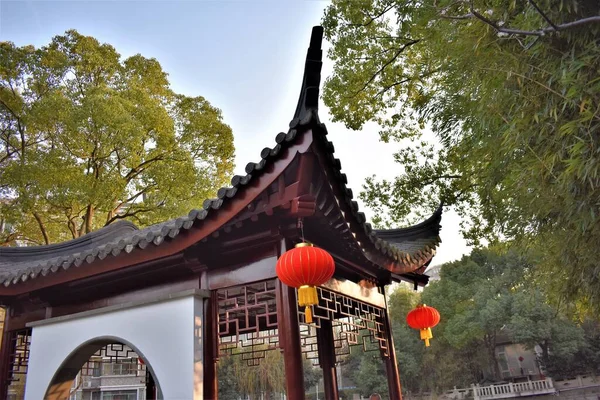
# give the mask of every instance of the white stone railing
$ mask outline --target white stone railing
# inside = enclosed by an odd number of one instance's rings
[[[552,380],[553,379],[547,378],[544,380],[528,381],[524,382],[485,386],[473,385],[472,387],[474,400],[480,400],[499,399],[523,396],[556,393]]]
[[[486,400],[493,399],[514,398],[524,396],[533,396],[543,394],[552,394],[556,395],[577,390],[583,390],[591,388],[600,388],[600,376],[577,376],[576,378],[565,380],[552,380],[549,378],[545,380],[538,380],[519,383],[513,383],[485,386],[471,385],[471,387],[459,389],[455,387],[440,394],[426,392],[417,394],[407,393],[402,397],[406,400],[468,400],[473,399]],[[570,399],[579,399],[584,397],[572,397],[571,395]]]

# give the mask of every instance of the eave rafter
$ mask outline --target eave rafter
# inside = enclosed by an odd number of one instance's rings
[[[353,191],[346,187],[347,181],[346,175],[341,172],[341,161],[335,158],[333,144],[326,139],[327,132],[324,124],[319,124],[314,129],[315,142],[312,148],[317,157],[325,177],[320,181],[318,185],[324,184],[328,190],[323,190],[323,186],[318,186],[316,202],[317,208],[322,215],[328,220],[329,224],[348,240],[354,241],[368,260],[394,274],[399,275],[416,272],[427,264],[435,254],[435,248],[440,240],[437,233],[421,248],[412,253],[403,251],[394,247],[391,243],[381,239],[367,222],[364,213],[359,211],[358,203],[353,198]]]

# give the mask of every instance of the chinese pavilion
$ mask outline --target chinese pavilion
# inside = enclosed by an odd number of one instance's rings
[[[192,210],[188,215],[142,229],[124,220],[74,240],[47,246],[0,249],[0,300],[6,311],[0,355],[0,399],[6,399],[8,386],[16,380],[25,380],[25,400],[68,400],[74,379],[94,353],[118,357],[115,343],[135,351],[148,373],[146,399],[187,400],[218,399],[217,363],[224,354],[241,354],[250,366],[258,364],[268,351],[282,351],[288,400],[304,399],[303,360],[309,358],[322,369],[326,400],[339,399],[336,366],[347,345],[359,344],[379,352],[386,369],[390,399],[401,399],[400,383],[385,295],[385,286],[397,280],[425,286],[428,278],[424,273],[439,243],[441,207],[427,220],[412,227],[389,230],[374,230],[359,210],[323,124],[319,120],[318,109],[323,29],[315,26],[312,33],[298,105],[288,131],[277,134],[274,146],[262,149],[259,162],[247,164],[244,176],[233,176],[230,187],[221,188],[214,199],[205,200],[202,208]],[[304,310],[297,306],[297,291],[278,280],[274,269],[279,256],[304,238],[330,253],[335,261],[335,276],[317,289],[319,304],[314,307],[314,323],[306,324]]]

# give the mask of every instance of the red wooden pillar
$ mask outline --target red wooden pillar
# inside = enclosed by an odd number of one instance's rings
[[[330,320],[322,319],[320,321],[320,328],[317,328],[317,339],[319,358],[319,362],[323,372],[325,400],[338,400],[339,398],[337,376],[335,362],[336,361],[334,343],[332,322]]]
[[[392,333],[391,323],[387,306],[387,299],[385,305],[384,322],[386,338],[388,342],[388,357],[385,358],[385,362],[390,400],[402,400],[402,396],[400,379]],[[382,291],[385,299],[385,287],[382,287]]]
[[[288,400],[305,400],[303,367],[297,302],[296,293],[296,289],[283,284],[278,278],[276,282],[278,328],[280,343],[284,358],[284,363],[286,386],[286,394]],[[286,251],[287,247],[284,239],[282,240],[279,255]]]
[[[211,291],[210,297],[203,300],[204,322],[204,327],[203,331],[204,335],[204,377],[203,390],[205,399],[218,400],[218,374],[217,370],[218,364],[218,339],[217,324],[218,301],[216,291]],[[203,288],[208,288],[205,271],[203,274]]]
[[[283,350],[287,400],[305,400],[303,364],[302,359],[296,295],[296,288],[288,287],[277,280],[278,289],[277,294],[281,296],[281,309],[278,313],[279,321],[283,322],[283,328],[280,322],[279,327],[280,339],[283,343]]]

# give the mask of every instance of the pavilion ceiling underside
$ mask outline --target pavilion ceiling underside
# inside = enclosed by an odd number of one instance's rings
[[[352,198],[352,191],[345,186],[346,178],[340,171],[341,166],[339,160],[313,145],[310,154],[323,152],[331,157],[321,155],[321,161],[314,157],[313,163],[326,162],[326,169],[319,164],[313,166],[310,176],[310,193],[300,196],[300,205],[296,208],[305,207],[301,212],[307,212],[304,222],[306,229],[306,237],[319,245],[350,258],[355,264],[365,266],[367,270],[359,271],[374,276],[381,276],[391,272],[398,274],[411,274],[428,263],[435,253],[435,248],[439,242],[436,225],[439,231],[439,222],[434,221],[433,228],[427,226],[415,232],[414,239],[409,229],[398,230],[399,235],[387,235],[393,239],[397,236],[402,239],[396,242],[381,240],[366,221],[364,214],[358,211],[358,205]],[[296,191],[291,195],[287,192],[298,183],[298,157],[288,167],[279,179],[247,206],[245,211],[236,216],[218,231],[202,241],[239,243],[242,248],[242,242],[253,239],[259,242],[267,240],[270,234],[283,226],[287,229],[292,229],[298,217],[294,212],[290,196],[301,195]],[[263,231],[264,237],[261,238],[243,228],[251,225]],[[235,231],[243,232],[247,237],[236,235]],[[330,142],[324,141],[330,144],[321,144],[334,150]],[[317,139],[322,134],[314,134]],[[238,251],[230,247],[229,251]]]
[[[332,225],[347,240],[351,240],[357,243],[364,253],[365,257],[375,264],[385,267],[392,272],[398,274],[415,272],[429,262],[435,253],[435,249],[440,242],[439,233],[439,219],[437,213],[441,216],[441,209],[422,225],[422,229],[418,230],[417,237],[411,233],[411,228],[397,229],[395,234],[387,235],[391,239],[398,238],[397,242],[385,240],[378,235],[378,231],[373,230],[371,224],[367,222],[365,214],[359,211],[358,203],[354,199],[353,191],[347,187],[347,176],[342,172],[341,161],[334,156],[334,144],[326,139],[327,131],[324,124],[318,124],[314,130],[315,142],[313,146],[324,171],[324,185],[317,184],[317,209],[330,221],[334,221]],[[421,239],[413,245],[414,238]]]

